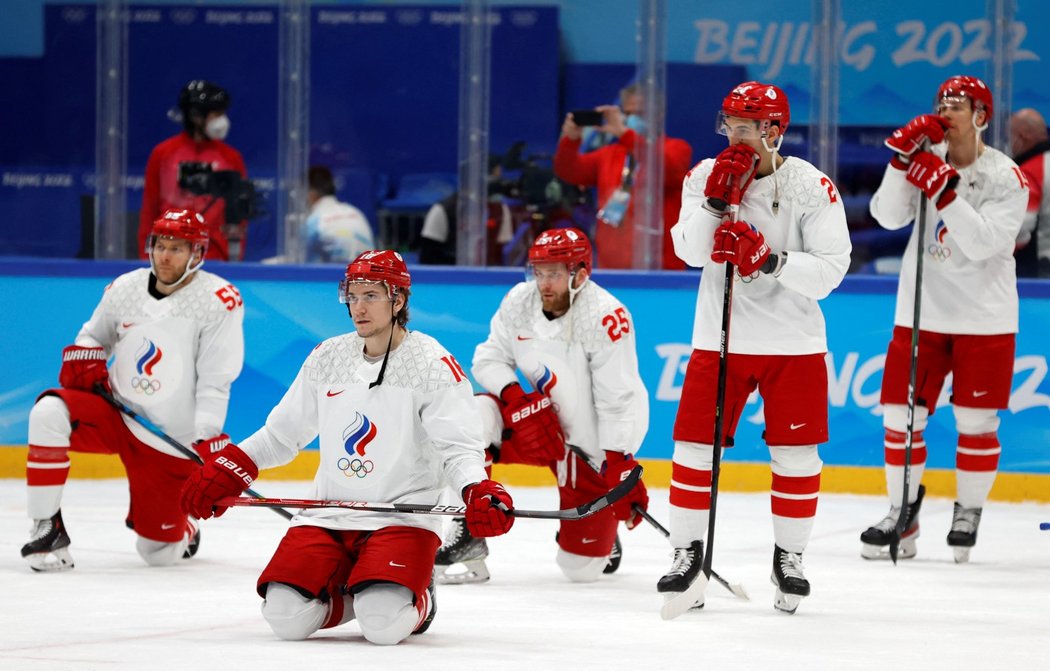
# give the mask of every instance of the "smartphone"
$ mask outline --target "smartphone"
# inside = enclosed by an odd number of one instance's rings
[[[600,126],[604,125],[604,117],[603,113],[595,110],[575,110],[571,112],[575,124],[579,126]]]

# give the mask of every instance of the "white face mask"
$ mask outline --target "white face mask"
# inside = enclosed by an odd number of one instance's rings
[[[228,117],[224,114],[208,121],[205,126],[204,132],[207,137],[214,140],[224,140],[227,136],[231,125]]]

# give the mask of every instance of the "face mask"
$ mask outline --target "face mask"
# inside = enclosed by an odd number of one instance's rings
[[[626,127],[632,130],[636,133],[642,135],[646,134],[647,130],[647,125],[643,117],[634,114],[626,115],[625,123]]]
[[[224,114],[208,121],[205,126],[204,133],[208,138],[215,140],[224,140],[227,136],[231,125],[228,117]]]

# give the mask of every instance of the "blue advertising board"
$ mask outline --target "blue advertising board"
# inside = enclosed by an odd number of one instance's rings
[[[306,355],[321,340],[350,330],[345,307],[337,302],[338,266],[282,267],[209,263],[208,269],[237,283],[245,302],[246,366],[233,388],[226,429],[237,440],[259,427],[297,372]],[[61,348],[71,342],[111,278],[136,266],[130,263],[0,261],[0,307],[9,324],[0,353],[7,366],[0,382],[0,445],[25,445],[28,413],[38,392],[56,383]],[[842,286],[821,304],[828,324],[831,440],[820,450],[826,464],[876,466],[882,464],[882,430],[878,400],[885,349],[892,327],[895,281],[891,279],[847,277]],[[594,280],[612,291],[628,306],[635,320],[641,372],[652,402],[650,429],[639,455],[652,459],[669,459],[673,448],[671,434],[690,346],[698,273],[598,272]],[[1010,408],[1002,413],[1002,471],[1050,474],[1050,382],[1047,378],[1049,350],[1044,334],[1050,330],[1050,285],[1022,281],[1021,331],[1018,337]],[[523,277],[520,270],[475,270],[414,268],[410,326],[438,338],[467,369],[476,345],[486,337],[490,319],[505,292]],[[766,462],[769,456],[761,439],[762,405],[757,395],[746,406],[736,436],[736,445],[725,454],[729,461]],[[954,417],[947,405],[948,385],[926,433],[931,468],[954,468]]]

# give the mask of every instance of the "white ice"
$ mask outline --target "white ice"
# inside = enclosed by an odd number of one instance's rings
[[[925,500],[918,558],[897,565],[860,559],[858,532],[882,518],[888,503],[877,497],[824,495],[804,563],[813,591],[793,617],[773,611],[769,578],[773,542],[767,495],[723,493],[719,498],[714,567],[727,580],[744,584],[751,596],[749,603],[735,598],[715,582],[708,587],[706,608],[665,623],[654,583],[671,565],[668,542],[648,525],[621,534],[625,556],[618,572],[593,584],[568,584],[554,563],[554,522],[520,519],[508,536],[490,541],[490,583],[439,587],[437,616],[430,631],[392,648],[368,645],[354,622],[318,633],[303,643],[276,640],[260,615],[254,583],[283,533],[285,522],[269,510],[240,508],[204,525],[200,554],[171,568],[148,568],[135,553],[133,534],[123,526],[127,497],[124,480],[69,481],[62,507],[77,568],[58,574],[33,574],[18,554],[30,527],[24,515],[24,483],[0,479],[0,669],[249,669],[455,669],[459,671],[503,671],[513,669],[776,669],[808,671],[823,669],[1045,669],[1050,639],[1050,532],[1038,530],[1040,521],[1050,521],[1050,505],[989,503],[970,564],[956,565],[944,540],[952,516],[949,499]],[[544,488],[511,488],[518,506],[525,508],[555,508],[555,491]],[[305,496],[306,482],[259,482],[256,488],[270,496]],[[651,513],[667,522],[667,490],[654,490]]]

